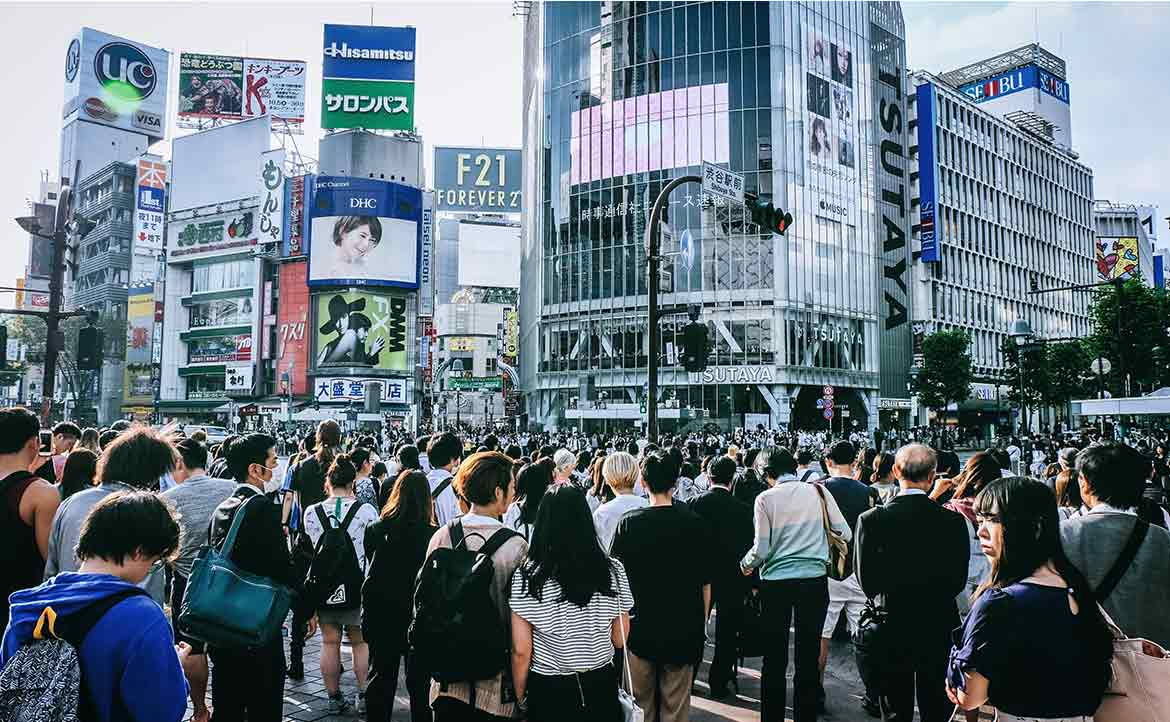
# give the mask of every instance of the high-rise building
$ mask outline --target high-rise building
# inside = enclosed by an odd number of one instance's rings
[[[680,186],[669,199],[661,305],[667,312],[698,305],[713,342],[704,373],[689,374],[678,362],[684,314],[664,317],[659,406],[662,428],[781,426],[866,430],[876,425],[882,405],[903,416],[911,348],[908,279],[910,218],[904,24],[898,3],[635,3],[607,2],[524,3],[524,199],[520,296],[520,376],[528,426],[610,428],[640,424],[644,416],[648,337],[645,235],[649,211],[662,188],[675,177],[698,174],[704,161],[744,174],[746,191],[791,212],[796,221],[785,235],[761,235],[739,207],[705,197],[697,184]]]
[[[1089,332],[1089,293],[1077,292],[1031,293],[1035,291],[1094,282],[1093,172],[1028,116],[996,112],[986,99],[1012,91],[1022,98],[1043,95],[1050,102],[1051,86],[1017,88],[1003,80],[987,80],[980,95],[971,95],[971,74],[936,76],[919,72],[911,77],[916,91],[910,117],[917,134],[914,242],[917,251],[913,266],[915,350],[919,352],[923,337],[934,331],[957,329],[969,334],[975,378],[971,399],[944,413],[962,426],[989,432],[993,427],[1011,425],[1002,349],[1015,319],[1027,320],[1038,340],[1081,338]],[[1049,77],[1056,62],[1063,70],[1063,62],[1041,49],[1031,48],[1028,57],[1044,59],[1046,64],[1025,66],[1024,79]],[[1061,72],[1060,84],[1066,106],[1068,86]],[[919,409],[918,423],[926,423],[926,409]],[[1005,72],[1001,65],[991,63],[993,73]]]
[[[1093,218],[1095,230],[1095,261],[1098,281],[1104,282],[1122,278],[1126,279],[1139,276],[1148,285],[1155,285],[1156,280],[1155,267],[1157,250],[1156,223],[1157,210],[1151,206],[1146,206],[1114,202],[1107,200],[1097,200],[1093,205]]]

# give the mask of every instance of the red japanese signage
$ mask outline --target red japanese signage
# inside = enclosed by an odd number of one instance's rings
[[[307,285],[307,259],[281,265],[279,275],[279,299],[276,332],[276,371],[277,387],[280,393],[291,393],[295,395],[304,395],[309,393],[307,378],[310,342],[313,335],[310,328],[310,298]],[[288,389],[284,386],[285,373],[288,378]]]

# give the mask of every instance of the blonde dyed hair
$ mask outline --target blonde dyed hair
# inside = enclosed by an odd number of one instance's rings
[[[630,453],[620,451],[606,456],[602,468],[602,474],[607,484],[615,491],[633,489],[639,472],[637,460]]]

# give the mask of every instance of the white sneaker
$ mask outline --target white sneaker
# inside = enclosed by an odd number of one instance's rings
[[[347,715],[352,714],[352,708],[349,703],[339,691],[335,696],[331,695],[329,698],[329,710],[330,714],[341,715]]]
[[[359,715],[365,715],[366,711],[366,692],[358,692],[355,697],[354,710]]]

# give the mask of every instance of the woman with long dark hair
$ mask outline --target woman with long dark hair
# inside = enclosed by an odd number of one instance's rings
[[[600,506],[614,498],[614,493],[605,480],[603,472],[603,467],[606,457],[600,450],[593,460],[589,473],[592,481],[591,486],[586,496],[591,513],[596,511]]]
[[[516,499],[509,507],[503,518],[504,525],[521,533],[527,539],[531,539],[541,501],[546,492],[553,484],[552,465],[541,463],[527,464],[522,468],[516,478]]]
[[[901,491],[893,470],[895,459],[894,454],[887,452],[880,452],[872,461],[872,472],[869,482],[870,486],[878,492],[882,504],[888,504]]]
[[[569,484],[550,487],[540,504],[528,557],[513,578],[510,599],[512,614],[512,673],[517,698],[527,697],[529,722],[619,722],[623,716],[617,699],[618,674],[612,663],[615,649],[623,648],[633,599],[624,567],[605,553],[598,542],[583,492]]]
[[[431,719],[427,671],[414,665],[407,641],[407,630],[412,618],[412,599],[415,579],[426,557],[427,544],[437,528],[427,476],[419,470],[405,469],[394,482],[379,520],[367,528],[365,534],[365,554],[370,561],[368,577],[362,589],[362,629],[370,649],[370,676],[367,691],[368,722],[390,722],[396,692],[400,663],[405,657],[407,686],[410,698],[411,719],[417,722],[427,722]]]
[[[992,455],[986,452],[978,452],[969,459],[963,470],[955,480],[952,498],[943,506],[963,516],[967,523],[970,552],[967,587],[959,596],[958,600],[960,613],[965,615],[969,611],[971,599],[989,572],[989,564],[987,558],[982,551],[977,532],[979,525],[975,505],[976,497],[988,484],[1002,477],[998,462]]]
[[[957,631],[948,666],[947,692],[952,701],[967,711],[988,703],[996,707],[1003,722],[1021,720],[1067,720],[1089,722],[1100,703],[1110,678],[1113,639],[1091,587],[1083,575],[1070,563],[1061,546],[1058,514],[1052,493],[1042,482],[1024,477],[1011,477],[992,481],[975,500],[981,548],[990,561],[990,578],[980,587],[963,628]]]
[[[93,486],[98,462],[98,455],[88,449],[82,448],[75,448],[66,459],[58,487],[62,502],[73,494]]]

